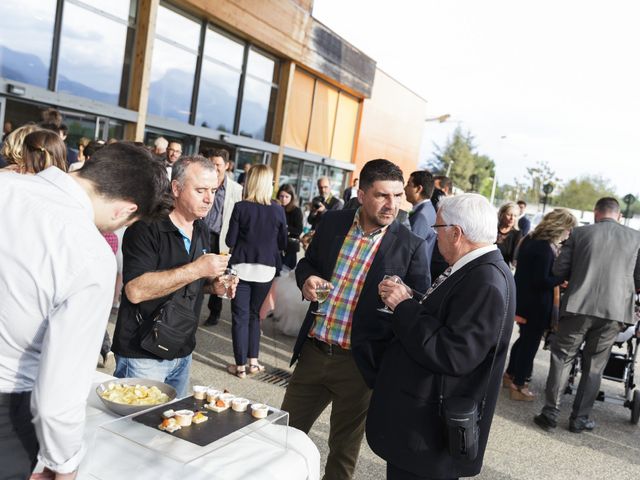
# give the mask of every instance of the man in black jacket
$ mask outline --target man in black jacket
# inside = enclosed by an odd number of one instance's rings
[[[324,214],[305,256],[296,268],[296,280],[305,298],[317,302],[316,287],[327,282],[332,286],[328,299],[321,305],[327,314],[317,316],[312,313],[318,305],[313,303],[302,325],[294,350],[292,363],[299,360],[286,392],[282,408],[290,414],[290,425],[307,432],[328,404],[332,403],[329,442],[330,450],[324,476],[325,480],[346,480],[352,477],[364,431],[364,424],[370,396],[384,351],[392,338],[389,314],[377,311],[383,306],[377,291],[377,285],[385,275],[395,275],[416,289],[425,289],[429,281],[429,273],[423,240],[395,221],[403,192],[402,171],[390,161],[381,159],[368,162],[361,171],[358,195],[361,205],[357,210],[343,210]]]
[[[476,194],[465,194],[442,199],[434,227],[437,231],[440,250],[450,266],[434,283],[423,298],[415,298],[407,287],[385,280],[379,286],[380,295],[394,312],[391,322],[395,338],[385,352],[372,396],[367,423],[367,440],[373,451],[388,461],[387,476],[388,480],[451,479],[476,475],[480,471],[497,399],[515,312],[515,286],[512,274],[494,245],[497,218],[495,210],[484,197]],[[474,400],[482,411],[479,426],[478,455],[473,459],[458,459],[449,454],[443,418],[440,413],[440,401],[452,397],[465,397]]]
[[[311,211],[308,217],[308,221],[311,226],[312,230],[314,230],[324,214],[328,211],[342,209],[344,203],[339,198],[334,196],[331,192],[331,185],[328,177],[324,176],[318,179],[317,184],[319,195],[313,198],[311,204]]]

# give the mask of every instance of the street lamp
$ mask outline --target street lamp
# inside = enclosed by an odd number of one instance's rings
[[[471,190],[472,192],[476,192],[476,187],[479,177],[478,179],[478,175],[474,174],[473,174],[469,177],[469,181],[471,184]]]
[[[549,183],[547,183],[543,185],[544,198],[543,196],[543,208],[542,213],[544,214],[546,208],[547,200],[548,202],[548,197],[552,192],[554,188],[553,184]]]
[[[427,122],[431,122],[436,121],[440,123],[443,123],[448,120],[451,116],[450,114],[445,114],[435,117],[427,118],[423,121]]]

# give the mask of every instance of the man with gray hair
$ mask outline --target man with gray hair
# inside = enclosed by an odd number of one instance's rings
[[[561,397],[567,382],[573,361],[583,343],[582,372],[570,417],[569,430],[574,433],[593,430],[596,424],[589,416],[599,391],[600,383],[613,343],[625,324],[633,323],[634,294],[640,287],[640,232],[619,224],[620,210],[618,200],[606,196],[597,201],[594,211],[595,224],[576,228],[564,245],[553,267],[553,274],[568,282],[568,287],[561,301],[559,329],[551,346],[551,363],[545,391],[545,405],[541,413],[534,418],[534,422],[547,432],[556,427]]]
[[[164,157],[169,143],[167,139],[161,136],[154,141],[154,149],[153,153],[157,156],[159,156]]]
[[[326,211],[331,210],[339,210],[343,208],[343,203],[341,199],[332,195],[329,177],[323,176],[318,179],[317,184],[319,195],[313,198],[311,204],[311,211],[308,217],[308,221],[311,226],[312,230],[315,230],[316,226]]]
[[[224,273],[229,258],[208,253],[209,247],[208,229],[202,220],[212,206],[217,185],[217,175],[213,164],[206,158],[199,156],[186,156],[179,159],[173,165],[171,187],[175,201],[173,210],[167,217],[151,223],[137,222],[126,230],[123,240],[123,293],[114,335],[112,350],[116,355],[116,368],[114,375],[119,378],[138,377],[158,380],[173,386],[181,397],[186,395],[198,321],[196,314],[199,310],[198,300],[203,289],[208,293],[225,294],[225,287],[216,278]],[[161,358],[143,348],[141,341],[142,333],[149,330],[159,309],[169,299],[194,312],[193,324],[184,343],[178,350],[174,358]]]
[[[433,228],[436,232],[439,248],[449,267],[423,295],[391,279],[384,280],[379,286],[379,293],[386,305],[394,311],[391,321],[395,337],[385,352],[372,396],[367,421],[367,440],[373,451],[387,461],[387,479],[450,479],[477,475],[480,471],[497,399],[515,313],[515,285],[511,272],[494,244],[497,228],[497,213],[484,197],[476,194],[462,195],[442,198]],[[448,448],[445,413],[448,398],[459,397],[475,403],[478,423],[477,455],[461,458]]]

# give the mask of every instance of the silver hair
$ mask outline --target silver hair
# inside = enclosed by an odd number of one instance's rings
[[[200,155],[193,155],[191,156],[182,156],[173,164],[172,169],[171,181],[176,181],[181,189],[183,187],[186,179],[186,173],[187,169],[190,165],[197,164],[201,165],[205,169],[217,172],[212,162],[208,159]]]
[[[169,143],[167,139],[161,136],[155,139],[154,146],[157,148],[165,150],[167,149]]]
[[[463,194],[450,197],[444,197],[440,200],[438,211],[444,223],[460,226],[469,241],[475,243],[485,243],[492,244],[496,242],[498,225],[496,209],[489,202],[486,198],[478,194],[470,193]]]

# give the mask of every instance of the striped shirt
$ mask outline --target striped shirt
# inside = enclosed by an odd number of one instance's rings
[[[351,332],[353,315],[366,277],[387,228],[386,226],[366,235],[362,229],[359,222],[360,209],[355,215],[353,224],[346,236],[339,253],[331,279],[333,287],[325,304],[326,316],[317,316],[308,335],[329,344],[338,345],[343,348],[350,349],[351,345]]]

